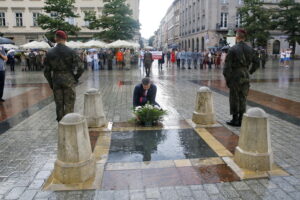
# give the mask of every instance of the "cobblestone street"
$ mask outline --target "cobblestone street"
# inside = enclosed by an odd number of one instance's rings
[[[7,72],[6,83],[4,91],[4,97],[7,101],[0,106],[0,199],[42,200],[47,199],[94,200],[136,200],[151,199],[174,200],[178,199],[187,200],[220,200],[225,199],[236,200],[240,199],[249,200],[300,200],[300,194],[300,98],[300,61],[294,61],[290,68],[279,67],[278,61],[269,60],[265,69],[259,69],[252,77],[251,90],[249,94],[248,107],[261,107],[269,114],[274,160],[280,167],[290,174],[290,176],[278,176],[267,179],[261,179],[193,185],[181,185],[162,187],[143,187],[138,189],[129,187],[125,189],[58,192],[46,191],[42,190],[43,185],[50,175],[53,169],[57,151],[57,126],[55,108],[52,93],[47,84],[42,72],[23,72],[18,70],[14,73]],[[158,87],[157,100],[162,107],[168,111],[165,121],[191,119],[194,110],[197,90],[202,86],[209,86],[213,92],[214,104],[217,120],[222,125],[238,135],[240,129],[227,126],[225,121],[230,119],[229,108],[228,91],[225,86],[222,70],[218,69],[190,70],[180,70],[175,67],[164,67],[162,71],[158,69],[156,62],[152,68],[151,78]],[[115,70],[86,71],[81,78],[77,89],[76,112],[83,114],[84,92],[90,88],[98,88],[102,94],[104,108],[107,119],[111,122],[126,122],[132,118],[132,96],[135,85],[139,83],[145,75],[143,69],[133,65],[131,70]]]

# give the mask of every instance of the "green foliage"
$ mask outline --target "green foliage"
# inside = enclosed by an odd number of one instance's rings
[[[47,13],[52,15],[51,17],[45,14],[41,14],[38,18],[37,21],[39,26],[43,29],[48,31],[46,35],[50,38],[53,38],[53,33],[58,30],[62,30],[66,32],[67,34],[72,35],[76,35],[79,30],[80,32],[80,28],[78,26],[72,25],[65,21],[68,18],[75,18],[80,17],[73,12],[75,0],[46,0],[45,3],[43,10]]]
[[[140,107],[136,107],[133,112],[136,117],[136,121],[140,123],[144,124],[148,122],[158,122],[162,120],[164,115],[168,114],[167,113],[167,111],[163,110],[160,108],[156,106],[153,106],[149,104],[144,105],[146,106]]]
[[[295,51],[295,47],[296,43],[300,44],[300,3],[297,3],[293,0],[282,0],[279,4],[279,9],[275,10],[273,16],[274,21],[275,21],[273,29],[278,29],[282,31],[289,36],[287,40],[288,40],[289,43],[293,45]]]
[[[242,26],[247,32],[247,37],[249,41],[251,41],[252,45],[255,46],[261,46],[265,47],[267,44],[268,39],[270,38],[270,34],[269,30],[271,29],[271,11],[264,7],[263,6],[263,2],[259,0],[244,0],[244,6],[240,8],[239,9],[239,13],[241,14],[242,18]]]
[[[93,30],[100,30],[99,34],[94,35],[104,41],[110,42],[120,39],[121,40],[129,40],[133,39],[137,32],[141,28],[139,22],[133,19],[132,16],[133,13],[129,6],[130,5],[125,4],[125,0],[112,0],[112,1],[104,5],[103,11],[103,15],[99,18],[97,18],[96,13],[91,11],[85,13],[85,20],[89,22],[89,28]]]
[[[152,46],[153,48],[153,44],[155,37],[156,36],[151,36],[149,39],[149,46]]]

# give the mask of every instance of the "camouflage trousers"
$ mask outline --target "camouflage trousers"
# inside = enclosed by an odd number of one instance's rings
[[[63,88],[54,88],[53,92],[54,94],[54,98],[56,105],[57,122],[58,121],[60,121],[66,114],[74,112],[74,106],[76,97],[75,88],[76,87],[65,87]]]
[[[236,84],[232,84],[232,85],[230,88],[229,100],[230,102],[230,113],[231,115],[242,114],[246,112],[246,105],[247,97],[249,90],[250,86],[249,83],[245,83],[241,85]]]

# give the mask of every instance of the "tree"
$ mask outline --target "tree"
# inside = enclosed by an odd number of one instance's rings
[[[46,13],[51,15],[51,18],[49,15],[43,14],[40,15],[37,20],[38,24],[43,30],[47,30],[48,31],[46,34],[48,38],[53,39],[53,33],[54,33],[58,30],[62,30],[66,32],[67,34],[71,35],[75,35],[81,30],[78,26],[70,24],[70,23],[65,20],[80,17],[73,12],[75,0],[46,0],[45,4],[46,4],[43,8],[43,9]]]
[[[253,46],[261,46],[265,47],[267,46],[267,42],[270,37],[270,33],[269,31],[271,28],[271,12],[267,8],[263,7],[263,2],[259,0],[244,0],[244,6],[240,8],[239,9],[239,13],[241,14],[242,20],[242,26],[247,32],[247,36]]]
[[[137,32],[140,28],[140,25],[138,21],[133,19],[132,16],[133,12],[130,8],[128,4],[125,4],[125,0],[112,0],[112,1],[104,5],[103,12],[102,16],[98,19],[95,12],[91,11],[85,13],[85,20],[89,22],[89,28],[93,30],[99,30],[101,31],[94,36],[100,38],[105,41],[109,42],[114,41],[119,39],[122,40],[129,40],[133,39]]]
[[[149,43],[148,41],[150,47],[151,45],[153,48],[153,43],[155,39],[155,36],[151,36],[149,39]]]
[[[139,39],[140,48],[143,49],[144,47],[144,42],[142,38]]]
[[[297,3],[293,0],[282,0],[279,4],[279,9],[274,12],[273,18],[275,21],[274,25],[275,24],[274,28],[282,31],[286,34],[288,35],[287,41],[293,46],[293,52],[295,52],[296,44],[296,43],[300,44],[300,3]]]

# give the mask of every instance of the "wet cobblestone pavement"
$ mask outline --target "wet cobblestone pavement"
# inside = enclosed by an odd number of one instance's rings
[[[242,181],[233,180],[226,182],[207,181],[203,183],[196,182],[186,185],[181,177],[175,185],[153,184],[152,175],[157,174],[164,174],[168,180],[168,174],[174,174],[167,168],[152,169],[142,174],[149,178],[149,183],[139,187],[133,187],[135,179],[126,188],[111,190],[109,186],[100,190],[60,192],[42,191],[42,186],[53,170],[57,147],[57,124],[55,120],[55,107],[51,96],[41,72],[24,72],[18,71],[14,74],[8,72],[4,98],[8,100],[0,108],[1,117],[0,128],[0,199],[70,199],[74,200],[79,199],[131,200],[142,199],[207,199],[211,200],[232,199],[271,199],[292,199],[296,200],[300,199],[300,133],[299,129],[300,123],[299,109],[300,101],[300,61],[295,61],[293,67],[287,68],[279,68],[277,61],[269,61],[265,70],[260,69],[253,77],[249,102],[249,106],[259,106],[263,108],[269,113],[274,161],[292,176],[273,177],[269,179],[258,179]],[[157,100],[164,109],[168,110],[169,114],[164,121],[172,121],[190,119],[193,111],[197,91],[200,85],[208,85],[213,91],[215,109],[218,122],[224,127],[219,128],[231,132],[225,136],[234,142],[230,144],[221,141],[226,137],[219,134],[219,130],[210,130],[211,134],[219,140],[228,150],[232,152],[236,144],[239,128],[228,127],[224,122],[230,118],[228,96],[220,70],[179,70],[175,68],[166,68],[162,71],[158,71],[156,64],[153,68],[152,78],[158,87]],[[132,118],[131,110],[133,89],[143,76],[143,71],[134,65],[130,71],[114,71],[86,72],[81,79],[81,83],[77,88],[76,112],[83,113],[83,95],[86,90],[91,87],[99,88],[103,95],[104,110],[109,121],[118,122],[125,122]],[[188,169],[177,173],[192,177],[197,176]],[[110,175],[116,176],[113,170],[108,170],[106,177]],[[104,181],[112,179],[103,177]],[[105,166],[111,169],[116,166]],[[213,180],[209,176],[206,180]]]

